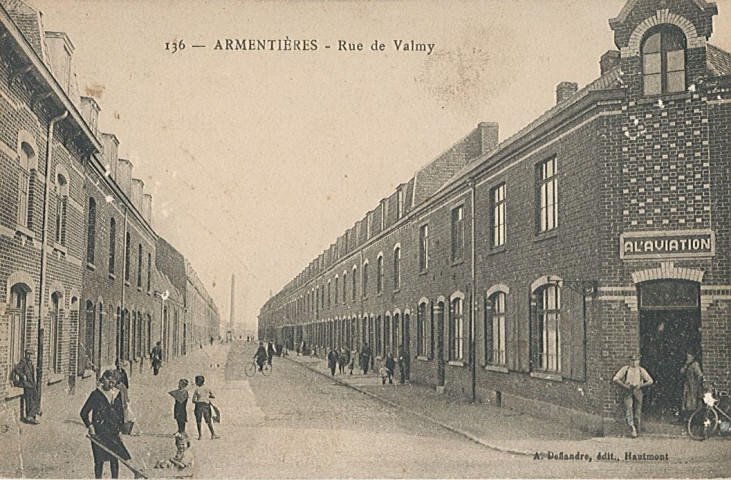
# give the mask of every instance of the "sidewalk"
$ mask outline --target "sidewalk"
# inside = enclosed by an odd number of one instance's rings
[[[637,439],[625,437],[591,437],[582,432],[563,425],[487,404],[473,405],[466,400],[450,396],[437,394],[434,389],[408,383],[404,384],[382,385],[379,377],[374,373],[365,375],[359,370],[354,370],[353,375],[336,373],[332,378],[325,360],[315,357],[290,355],[286,358],[396,408],[441,426],[493,450],[519,455],[535,456],[538,452],[544,459],[549,452],[570,454],[585,453],[595,457],[601,452],[609,452],[623,460],[626,451],[635,454],[668,454],[669,463],[731,463],[729,438],[715,437],[700,443],[685,436],[643,436]]]
[[[4,403],[0,415],[0,478],[93,478],[93,462],[89,441],[85,436],[86,430],[79,416],[80,409],[91,391],[97,387],[92,376],[77,383],[75,395],[69,395],[66,382],[43,388],[41,425],[28,425],[19,422],[18,401]],[[180,357],[164,363],[158,376],[153,376],[148,360],[144,364],[141,374],[138,363],[127,369],[130,383],[130,405],[136,420],[133,435],[121,437],[132,455],[134,464],[154,474],[152,467],[156,461],[171,456],[175,449],[172,435],[177,429],[172,415],[174,399],[166,392],[176,389],[179,378],[193,379],[196,374],[204,374],[207,379],[221,376],[229,346],[216,344],[203,349],[195,347],[186,357]],[[120,464],[120,478],[133,478],[132,473]],[[195,439],[195,420],[189,417],[188,432]],[[109,473],[106,465],[105,476]]]

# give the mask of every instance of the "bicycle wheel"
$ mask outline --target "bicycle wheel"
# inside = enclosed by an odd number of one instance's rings
[[[245,366],[245,373],[247,377],[252,377],[255,375],[257,368],[256,364],[252,363],[249,364]]]
[[[272,366],[266,363],[263,365],[262,372],[264,376],[268,376],[271,372],[272,370]]]
[[[687,430],[689,435],[692,439],[701,441],[713,435],[718,425],[718,416],[715,410],[712,408],[703,407],[698,409],[692,414],[687,423]]]

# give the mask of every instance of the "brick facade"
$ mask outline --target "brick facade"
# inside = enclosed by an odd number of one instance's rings
[[[470,140],[487,138],[486,128],[495,124],[483,124],[421,170],[360,223],[370,222],[369,234],[353,243],[340,240],[262,307],[259,319],[260,339],[274,338],[328,348],[346,345],[355,349],[368,340],[379,358],[402,342],[409,351],[411,381],[427,384],[451,393],[566,419],[592,432],[612,434],[620,426],[620,394],[610,380],[631,354],[640,352],[657,381],[647,400],[658,419],[676,404],[676,364],[689,349],[701,355],[706,378],[722,389],[729,389],[728,310],[731,305],[729,146],[731,111],[730,55],[706,44],[717,8],[700,0],[630,0],[618,17],[610,21],[619,51],[602,56],[602,77],[573,93],[562,88],[557,105],[512,137],[495,146],[473,144]],[[641,53],[644,39],[669,25],[685,34],[685,90],[650,96],[644,95]],[[362,275],[364,262],[369,264],[369,291],[342,299],[343,276]],[[504,245],[494,245],[494,188],[504,184]],[[428,226],[429,268],[420,269],[420,230]],[[557,185],[557,213],[547,221],[556,227],[541,231],[541,215],[551,215],[552,182]],[[401,251],[399,288],[393,287],[394,247]],[[384,288],[376,292],[376,270],[379,255],[383,254]],[[336,302],[320,296],[338,281],[341,298]],[[495,304],[499,292],[506,294],[502,320]],[[461,248],[453,246],[460,227],[464,233]],[[498,338],[495,327],[504,332],[504,354]],[[551,305],[549,295],[558,295],[558,312]],[[454,224],[461,207],[464,225]],[[397,205],[407,191],[405,208]],[[687,290],[686,304],[677,303]]]

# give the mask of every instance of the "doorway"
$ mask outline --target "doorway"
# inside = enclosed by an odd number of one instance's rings
[[[694,353],[702,364],[701,337],[700,287],[697,282],[670,280],[643,282],[639,288],[640,349],[642,360],[642,365],[654,379],[654,385],[646,390],[645,410],[650,418],[662,421],[673,420],[680,409],[683,386],[683,376],[679,373],[687,353]]]

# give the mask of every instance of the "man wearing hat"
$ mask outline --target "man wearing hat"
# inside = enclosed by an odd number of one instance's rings
[[[639,356],[635,355],[630,355],[630,363],[620,368],[613,378],[613,382],[619,385],[624,389],[623,396],[623,400],[625,408],[625,417],[627,424],[631,429],[631,436],[636,439],[641,429],[641,417],[643,397],[642,388],[651,385],[654,381],[645,369],[640,366]]]
[[[23,388],[23,394],[21,398],[21,407],[20,409],[21,421],[31,424],[38,424],[40,423],[36,416],[39,415],[40,405],[35,374],[35,368],[32,361],[32,357],[35,352],[31,349],[26,349],[24,357],[14,367],[11,373],[11,380],[14,386]]]

